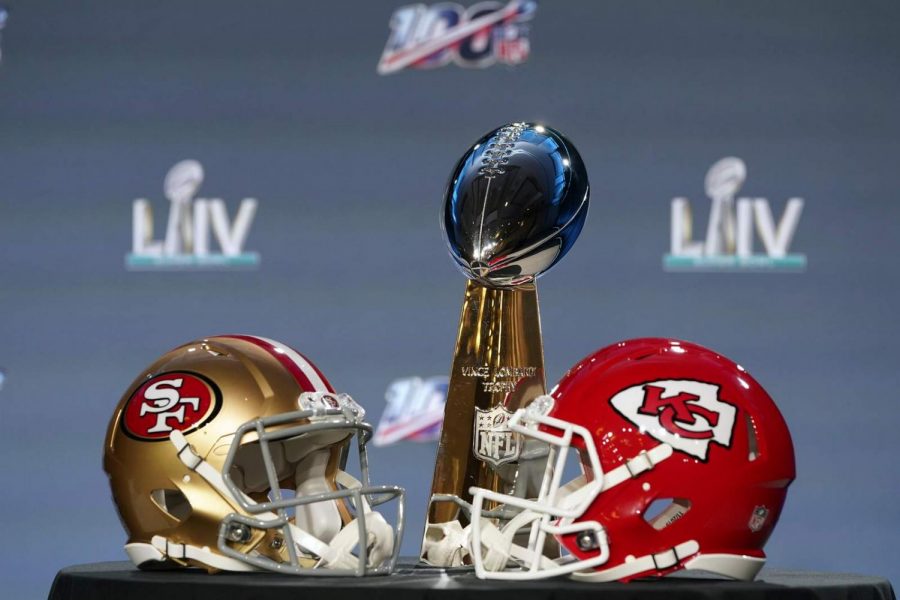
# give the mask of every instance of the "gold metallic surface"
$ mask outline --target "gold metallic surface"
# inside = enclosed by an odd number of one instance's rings
[[[470,503],[469,487],[477,486],[520,496],[537,496],[537,491],[522,477],[521,440],[513,441],[518,451],[513,459],[506,462],[502,456],[492,461],[480,458],[475,454],[480,442],[476,425],[476,415],[493,408],[493,414],[501,414],[499,406],[511,413],[546,392],[539,312],[536,286],[531,284],[512,289],[487,288],[469,279],[466,287],[448,392],[445,414],[432,485],[432,494],[450,494]],[[429,507],[426,526],[458,519],[463,527],[468,524],[468,517],[451,502],[432,502]],[[539,460],[540,466],[530,465],[543,473],[543,461]],[[509,452],[502,444],[499,450]]]
[[[236,504],[219,493],[198,474],[190,470],[179,459],[172,443],[167,439],[149,441],[134,438],[125,433],[121,424],[124,409],[130,397],[144,382],[161,373],[172,371],[186,371],[201,375],[214,382],[223,393],[221,409],[214,419],[185,435],[194,452],[221,473],[235,430],[242,424],[257,418],[298,411],[297,399],[302,391],[290,373],[273,357],[263,349],[246,341],[227,338],[209,338],[175,348],[155,362],[129,386],[118,405],[109,425],[104,446],[104,468],[108,475],[113,497],[130,543],[150,543],[153,536],[160,535],[175,543],[217,549],[219,524],[229,512],[250,516]],[[246,552],[254,548],[262,554],[286,562],[285,545],[277,542],[282,532],[278,528],[262,531],[255,528],[247,543],[232,543],[235,549]],[[193,507],[187,518],[177,519],[153,500],[154,490],[178,490]],[[332,489],[337,489],[334,477],[339,460],[337,447],[331,459],[328,475]],[[292,489],[296,487],[292,476],[281,481],[281,488]],[[181,566],[206,566],[185,560],[170,559]],[[249,493],[258,501],[266,501],[265,493]],[[342,521],[349,522],[349,512],[342,510]],[[313,566],[315,559],[301,560],[305,566]],[[253,443],[254,436],[247,436],[243,441]],[[285,424],[293,427],[303,422]]]

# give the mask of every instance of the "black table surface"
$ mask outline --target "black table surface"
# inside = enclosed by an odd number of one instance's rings
[[[396,573],[390,576],[360,578],[346,577],[303,577],[264,573],[222,573],[211,575],[201,571],[139,571],[128,562],[107,562],[72,566],[62,569],[57,575],[49,595],[50,600],[85,600],[90,599],[157,600],[288,599],[293,600],[340,599],[395,600],[470,598],[531,600],[546,599],[595,599],[654,598],[676,600],[691,598],[746,599],[794,598],[808,600],[895,600],[894,590],[886,579],[862,575],[765,569],[754,582],[725,581],[720,579],[681,576],[627,583],[581,583],[562,578],[527,582],[481,581],[469,570],[416,567],[412,558],[401,561]]]

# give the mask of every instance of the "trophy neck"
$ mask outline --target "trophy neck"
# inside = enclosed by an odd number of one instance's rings
[[[488,287],[468,279],[463,302],[451,376],[451,395],[454,378],[477,379],[479,383],[476,405],[483,408],[501,403],[512,412],[545,391],[543,350],[536,284],[532,283],[515,288],[498,288]],[[482,373],[474,376],[470,371],[462,372],[465,367],[479,367]],[[541,391],[533,395],[528,392],[537,382]]]

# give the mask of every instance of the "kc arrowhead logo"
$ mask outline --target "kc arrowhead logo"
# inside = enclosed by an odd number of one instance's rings
[[[609,402],[622,416],[659,441],[670,445],[675,449],[706,461],[708,456],[710,443],[716,443],[724,447],[730,447],[737,409],[719,398],[719,386],[694,380],[660,380],[632,386],[619,392]]]

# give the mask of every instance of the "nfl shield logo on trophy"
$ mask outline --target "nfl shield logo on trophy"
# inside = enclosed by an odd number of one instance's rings
[[[520,452],[520,436],[508,428],[508,421],[513,414],[500,404],[490,409],[486,410],[476,408],[473,444],[473,452],[478,459],[496,466],[518,460]]]

